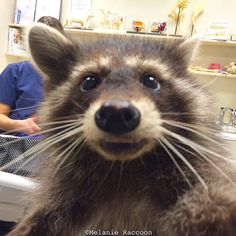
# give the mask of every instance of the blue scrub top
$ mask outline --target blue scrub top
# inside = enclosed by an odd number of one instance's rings
[[[9,64],[0,75],[0,102],[8,105],[11,107],[11,111],[9,117],[13,119],[18,119],[22,120],[30,117],[34,114],[37,107],[42,100],[43,96],[42,79],[41,75],[33,68],[32,64],[28,61],[24,61],[16,63]]]

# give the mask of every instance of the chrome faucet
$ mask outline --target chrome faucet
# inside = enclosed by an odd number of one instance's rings
[[[228,107],[221,107],[221,109],[219,119],[219,124],[222,125],[226,126],[230,126],[234,127],[236,122],[236,109],[235,109]]]

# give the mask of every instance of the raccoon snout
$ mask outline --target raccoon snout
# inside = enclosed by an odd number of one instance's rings
[[[96,111],[95,116],[95,121],[97,126],[102,130],[111,134],[116,135],[120,135],[125,134],[133,130],[139,125],[141,117],[139,110],[128,101],[126,100],[110,100],[106,102]]]

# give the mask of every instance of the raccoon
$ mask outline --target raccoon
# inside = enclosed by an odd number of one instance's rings
[[[194,38],[165,39],[134,36],[110,36],[92,40],[72,39],[47,26],[38,24],[30,29],[28,38],[30,51],[35,64],[44,75],[46,96],[38,113],[45,137],[35,148],[35,152],[45,152],[47,157],[41,172],[39,187],[32,193],[32,208],[25,217],[7,236],[72,236],[95,235],[143,235],[166,236],[236,236],[236,192],[235,179],[236,169],[235,162],[226,149],[215,127],[213,114],[211,114],[211,99],[205,87],[198,85],[188,69],[200,43]]]

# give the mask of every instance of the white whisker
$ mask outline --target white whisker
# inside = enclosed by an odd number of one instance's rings
[[[193,129],[200,132],[200,130],[205,130],[203,131],[211,134],[214,134],[215,131],[216,130],[210,127],[203,126],[198,124],[196,125],[197,124],[192,124],[184,122],[172,120],[161,119],[163,120],[161,121],[170,125],[174,125],[173,126],[176,124],[180,126],[181,128],[182,126],[185,127],[191,128]]]
[[[176,122],[164,120],[161,121],[164,123],[166,123],[172,126],[180,128],[191,132],[209,141],[218,145],[218,142],[215,140],[205,135],[197,130],[181,125]]]
[[[179,135],[179,134],[174,133],[162,127],[160,127],[160,130],[164,133],[176,139],[185,144],[186,144],[191,147],[192,146],[196,146],[194,147],[198,149],[199,150],[205,151],[204,152],[212,155],[221,159],[225,160],[229,162],[236,163],[236,160],[224,157],[223,156],[218,154],[218,153],[213,152],[213,151],[206,148],[184,137]]]
[[[182,169],[175,159],[174,157],[163,142],[162,141],[162,137],[158,138],[160,139],[157,139],[160,144],[164,149],[175,165],[186,181],[191,188],[193,187],[193,186]]]
[[[54,162],[59,164],[56,164],[56,168],[54,170],[54,174],[58,172],[61,168],[62,165],[66,162],[67,158],[71,156],[71,153],[73,153],[76,147],[80,144],[81,140],[76,140],[71,144],[61,153],[57,156]],[[66,154],[65,156],[63,155]]]
[[[39,123],[40,126],[44,126],[53,125],[61,124],[74,123],[79,121],[79,119],[72,119],[68,120],[60,120],[51,122],[47,122]]]
[[[173,145],[179,148],[188,153],[189,153],[194,156],[197,154],[193,152],[186,148],[185,148],[182,146],[175,143],[173,143]],[[177,139],[177,141],[178,141],[178,140]],[[191,147],[190,146],[190,148],[191,148]]]
[[[38,158],[39,154],[42,154],[38,152],[42,150],[38,150],[37,148],[37,145],[33,147],[32,148],[32,149],[36,148],[35,152],[32,156],[28,156],[26,162],[24,162],[20,165],[19,166],[19,167],[15,169],[13,173],[17,174],[17,173],[19,170],[19,168],[23,168],[25,166],[30,162],[37,158]],[[44,158],[43,161],[41,157],[40,159],[40,165],[44,163],[45,160],[49,158],[55,154],[55,152],[58,152],[59,150],[63,150],[63,149],[67,144],[67,143],[60,146],[60,147],[56,149],[52,152],[49,155],[48,152],[46,158],[42,157]],[[36,152],[37,150],[37,154]],[[37,164],[36,165],[37,167]]]
[[[170,150],[172,150],[183,162],[192,172],[197,178],[201,184],[202,184],[205,189],[209,189],[208,188],[205,182],[201,176],[199,175],[195,169],[187,159],[172,145],[166,138],[162,136],[162,142],[170,148]]]
[[[216,172],[217,170],[219,174],[220,174],[232,184],[235,185],[235,184],[229,176],[227,175],[211,160],[199,150],[193,146],[191,148],[196,152],[196,153],[191,152],[193,156],[194,156],[199,159],[202,158],[207,162],[214,168],[215,168]],[[181,149],[185,151],[187,150],[187,149],[180,146],[181,145],[175,145],[177,146]],[[201,156],[196,155],[196,154],[197,153]]]
[[[14,109],[11,109],[10,112],[18,111],[22,111],[30,109],[34,109],[40,107],[40,105],[33,105],[35,106],[31,106]]]
[[[73,125],[66,129],[45,139],[36,145],[32,148],[28,150],[24,153],[15,159],[11,161],[5,165],[0,168],[0,170],[3,170],[7,168],[21,160],[32,155],[37,154],[37,155],[41,154],[50,147],[59,142],[75,134],[73,131],[72,135],[69,131],[73,130],[79,125]],[[24,164],[25,165],[30,161],[33,159],[29,158]]]
[[[124,165],[124,161],[121,161],[120,166],[120,170],[118,184],[118,188],[119,190],[120,186],[122,178],[123,171]]]
[[[46,129],[42,131],[38,132],[31,136],[33,137],[39,135],[41,135],[49,133],[55,131],[59,129],[62,129],[73,126],[74,127],[79,126],[82,124],[78,122],[78,119],[76,122],[63,125],[55,127],[48,129]]]
[[[205,84],[204,82],[204,85],[201,85],[201,88],[205,88],[210,86],[215,83],[218,79],[216,76],[214,79],[207,83]]]
[[[23,137],[14,137],[14,140],[5,142],[5,143],[0,144],[0,148],[1,147],[7,146],[21,141],[24,139],[32,139],[30,138],[34,139],[34,136],[43,135],[53,131],[57,131],[56,130],[72,126],[72,125],[76,125],[77,123],[79,126],[78,119],[77,122],[64,125],[59,126],[49,129],[47,129],[43,131],[38,132],[33,135],[31,135]],[[53,121],[52,123],[54,123]]]
[[[47,133],[47,130],[43,131],[41,131],[34,133],[34,134],[23,137],[20,138],[29,138],[33,137],[32,138],[38,135],[43,135],[41,134]],[[1,133],[4,135],[8,135],[9,134],[22,132],[22,130],[20,129],[12,129],[12,130]],[[59,123],[70,123],[64,126],[56,127],[52,128],[54,129],[58,129],[63,128],[69,126],[72,122],[70,121],[66,122],[64,121]],[[77,124],[75,123],[79,124],[79,120],[75,120],[74,123]],[[51,122],[51,124],[55,125],[56,124],[55,122]],[[39,124],[37,125],[42,126],[44,125],[39,123]],[[27,128],[27,127],[26,125],[25,127]],[[45,126],[47,125],[46,123]],[[28,128],[29,127],[31,126],[28,126]],[[48,124],[50,124],[49,122]]]
[[[47,141],[47,142],[42,141],[39,145],[39,147],[35,146],[37,149],[41,149],[38,151],[37,150],[31,150],[34,151],[30,154],[27,155],[29,156],[33,155],[29,160],[35,158],[35,156],[36,156],[43,153],[44,152],[52,146],[57,143],[69,137],[74,135],[74,134],[78,134],[80,132],[80,129],[80,127],[77,127],[77,128],[72,130],[68,130],[68,129],[60,134],[60,133],[56,134],[58,135],[59,134],[61,135],[56,137],[52,139],[53,136],[49,137]],[[45,144],[48,145],[44,148],[41,148],[41,146],[45,146]],[[28,159],[24,164],[25,166],[28,163]],[[38,152],[36,153],[35,151],[36,151]],[[79,131],[78,129],[77,131],[78,128],[79,128]],[[66,132],[66,136],[65,134]],[[73,130],[73,133],[72,132]]]

